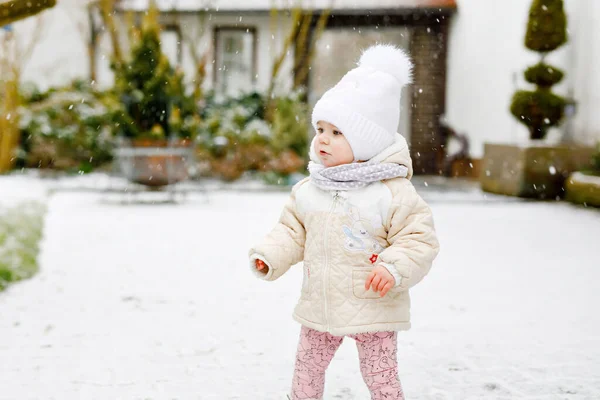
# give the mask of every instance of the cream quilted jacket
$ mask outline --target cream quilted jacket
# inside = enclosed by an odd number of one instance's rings
[[[303,261],[304,275],[300,298],[293,314],[295,320],[308,327],[340,336],[368,332],[405,330],[410,328],[410,299],[408,289],[418,283],[428,272],[439,250],[430,209],[416,192],[409,179],[412,175],[412,165],[406,141],[398,134],[396,143],[374,158],[380,162],[392,162],[407,166],[409,170],[408,177],[373,183],[362,189],[346,191],[325,191],[317,187],[307,178],[295,186],[276,226],[260,243],[250,250],[250,265],[257,275],[266,280],[277,280],[293,265]],[[396,285],[382,298],[374,291],[364,289],[365,280],[375,264],[382,264],[396,276]],[[257,271],[254,266],[256,258],[263,260],[269,267],[267,274]]]

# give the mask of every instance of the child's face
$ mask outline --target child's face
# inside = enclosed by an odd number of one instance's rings
[[[340,130],[335,126],[324,121],[319,121],[317,124],[317,140],[315,141],[314,150],[322,164],[326,167],[331,167],[354,162],[354,156],[350,145]]]

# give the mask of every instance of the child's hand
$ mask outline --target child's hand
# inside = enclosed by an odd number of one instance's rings
[[[380,291],[380,297],[384,297],[387,293],[395,284],[395,279],[385,267],[381,266],[376,266],[371,272],[368,276],[365,283],[365,289],[368,290],[372,288],[374,292]]]
[[[258,259],[255,260],[256,269],[260,271],[266,273],[268,272],[268,266],[262,260]]]

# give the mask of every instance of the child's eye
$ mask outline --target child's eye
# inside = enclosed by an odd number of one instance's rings
[[[323,133],[324,132],[323,128],[318,128],[317,131],[319,133]]]
[[[342,135],[342,132],[338,131],[339,130],[334,130],[333,133],[335,135]]]

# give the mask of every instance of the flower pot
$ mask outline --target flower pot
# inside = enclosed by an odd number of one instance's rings
[[[486,143],[485,152],[482,162],[480,180],[483,191],[493,193],[528,198],[549,199],[562,198],[565,194],[565,181],[572,172],[590,167],[594,149],[590,147],[568,146],[561,145],[553,146],[541,144],[518,145],[492,144]]]
[[[600,176],[596,176],[579,172],[575,172],[566,180],[566,198],[567,200],[576,204],[582,204],[587,206],[600,207]]]
[[[122,173],[129,181],[153,188],[157,188],[187,180],[189,176],[189,169],[193,154],[193,143],[187,139],[174,141],[145,139],[136,139],[131,141],[130,145],[119,148],[116,153],[116,158]]]

